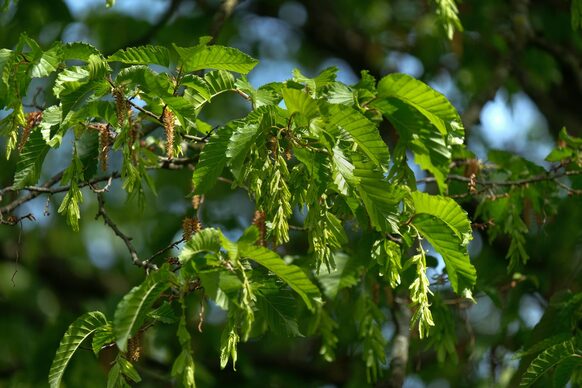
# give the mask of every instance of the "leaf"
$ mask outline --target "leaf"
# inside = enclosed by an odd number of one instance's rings
[[[383,78],[378,85],[378,98],[370,104],[379,110],[389,119],[399,132],[402,142],[413,152],[416,162],[420,167],[429,171],[435,176],[441,192],[446,191],[447,187],[445,179],[450,167],[451,147],[458,144],[463,144],[464,132],[458,112],[445,97],[420,81],[405,74],[392,74]]]
[[[147,315],[149,318],[154,319],[163,323],[170,324],[177,322],[178,318],[172,306],[168,301],[164,301],[161,306],[152,311],[148,312]]]
[[[166,267],[150,274],[141,285],[135,287],[128,293],[124,297],[118,304],[114,315],[113,328],[117,345],[121,351],[127,351],[127,343],[129,339],[141,326],[153,304],[170,285],[169,280],[169,273]]]
[[[35,185],[39,180],[43,162],[47,153],[50,148],[45,142],[40,130],[33,130],[20,155],[16,167],[16,172],[14,178],[14,188],[22,188],[30,185]]]
[[[180,377],[180,387],[192,388],[196,388],[195,381],[195,366],[194,361],[190,352],[186,350],[182,350],[180,354],[176,359],[172,367],[171,374],[172,377]]]
[[[97,356],[105,345],[111,344],[115,342],[115,335],[114,337],[112,326],[110,322],[106,322],[108,323],[96,329],[93,335],[92,345],[92,349],[95,355]]]
[[[59,42],[57,42],[48,50],[44,52],[39,56],[33,60],[30,69],[30,76],[33,78],[45,77],[49,75],[53,72],[57,70],[59,66],[63,59],[63,55],[62,44]]]
[[[97,311],[93,311],[83,315],[70,325],[61,342],[53,360],[49,373],[49,383],[52,388],[59,388],[65,369],[72,357],[83,341],[96,331],[99,328],[107,324],[107,320],[103,313]]]
[[[287,265],[279,255],[272,251],[264,247],[248,245],[245,244],[240,247],[241,255],[249,258],[261,265],[265,267],[272,272],[291,287],[294,291],[298,293],[310,310],[314,310],[313,300],[320,297],[320,293],[318,289],[309,279],[301,269],[294,265]]]
[[[417,213],[413,218],[412,223],[424,238],[443,256],[451,285],[457,294],[466,288],[470,288],[476,283],[476,271],[469,258],[467,250],[468,241],[472,238],[470,222],[466,213],[453,199],[419,192],[412,192],[411,196]]]
[[[378,129],[376,125],[362,114],[352,108],[342,105],[331,105],[327,114],[328,120],[327,128],[329,128],[330,133],[337,133],[339,128],[348,132],[364,153],[376,165],[387,171],[390,155],[388,147],[381,138]]]
[[[126,49],[121,49],[109,56],[107,60],[111,62],[118,62],[135,65],[146,65],[157,64],[164,67],[169,67],[170,63],[170,55],[169,50],[165,47],[161,46],[145,45],[147,46],[134,47],[130,47]]]
[[[99,154],[99,135],[97,131],[91,130],[84,132],[79,139],[75,142],[79,158],[83,166],[83,174],[84,180],[88,180],[94,176],[97,171],[97,167]]]
[[[88,82],[71,91],[62,92],[60,96],[62,109],[62,114],[65,118],[69,112],[78,110],[81,106],[87,102],[99,88],[101,85],[97,82]]]
[[[316,96],[326,87],[331,84],[335,82],[338,70],[336,66],[332,66],[325,69],[318,75],[314,78],[310,78],[303,75],[298,69],[294,69],[292,73],[293,75],[293,80],[298,83],[305,84],[312,97]]]
[[[228,163],[234,176],[238,179],[244,166],[244,162],[253,144],[255,144],[256,137],[259,131],[259,125],[256,123],[251,123],[247,124],[244,124],[235,128],[230,139],[226,152],[226,156],[228,159]]]
[[[70,42],[62,45],[63,56],[63,60],[69,60],[73,59],[87,61],[91,55],[98,55],[101,53],[95,47],[87,43],[83,42]]]
[[[361,197],[367,212],[370,218],[370,223],[376,230],[388,233],[393,233],[398,232],[398,206],[403,196],[403,192],[391,185],[384,177],[381,171],[376,170],[368,163],[363,163],[354,158],[354,166],[353,175],[356,181],[356,188]]]
[[[382,78],[378,84],[378,99],[373,105],[383,112],[391,110],[386,108],[394,99],[399,100],[412,107],[430,121],[430,123],[436,127],[442,135],[452,135],[462,139],[464,133],[461,120],[459,114],[449,100],[442,94],[434,90],[433,88],[409,75],[401,73],[394,73]]]
[[[236,72],[243,74],[247,74],[257,65],[258,61],[244,53],[234,48],[215,45],[210,46],[200,45],[193,47],[185,48],[174,45],[173,46],[182,62],[182,67],[184,72],[193,72],[206,69],[211,69],[224,70]]]
[[[341,289],[352,287],[358,283],[358,268],[354,263],[354,259],[346,254],[339,252],[334,253],[335,269],[327,273],[322,273],[317,277],[323,289],[326,296],[330,299],[334,300]]]
[[[218,252],[221,247],[221,237],[222,233],[218,229],[212,228],[204,228],[195,234],[185,245],[179,255],[180,264],[183,264],[190,260],[197,254],[201,252]]]
[[[574,339],[570,339],[550,347],[536,357],[528,367],[520,382],[520,387],[528,387],[532,385],[542,376],[552,368],[572,357],[581,357],[582,355],[574,349]]]
[[[257,294],[257,299],[256,304],[257,308],[265,318],[269,329],[279,333],[288,337],[303,337],[299,329],[297,321],[294,315],[296,306],[294,298],[290,294],[275,288],[266,288],[262,287]]]
[[[308,94],[301,90],[289,88],[283,88],[282,93],[283,99],[290,115],[298,113],[304,116],[308,121],[314,118],[319,115],[319,109],[317,104],[315,100],[311,98]]]
[[[195,194],[203,194],[208,192],[214,185],[217,179],[221,174],[227,162],[226,154],[233,128],[230,125],[217,130],[214,134],[210,136],[208,143],[204,146],[192,177],[192,183]]]

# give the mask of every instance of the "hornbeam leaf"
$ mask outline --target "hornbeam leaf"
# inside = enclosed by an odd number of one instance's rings
[[[213,187],[224,168],[227,161],[226,154],[232,132],[232,126],[226,126],[217,130],[210,138],[207,144],[204,146],[192,177],[192,182],[195,194],[203,194],[207,192]]]
[[[331,105],[328,112],[328,126],[330,133],[334,133],[341,129],[347,131],[369,159],[373,161],[376,166],[380,166],[383,170],[387,169],[390,156],[388,147],[381,138],[377,126],[365,116],[354,109],[344,105]]]
[[[319,289],[314,285],[303,271],[298,267],[294,265],[287,265],[281,257],[276,253],[266,248],[247,244],[240,245],[241,256],[247,257],[265,267],[272,272],[291,287],[303,300],[308,308],[313,311],[315,307],[313,303],[314,299],[320,297]]]
[[[213,228],[205,228],[193,235],[193,236],[187,243],[179,254],[179,259],[182,264],[192,259],[197,254],[201,252],[218,252],[221,247],[221,238],[222,234],[220,230]]]
[[[43,162],[47,153],[50,148],[44,140],[40,130],[33,130],[20,155],[16,168],[16,172],[14,178],[14,186],[17,188],[22,188],[29,185],[35,185],[39,180]]]
[[[456,294],[467,288],[471,288],[476,283],[476,271],[469,258],[467,250],[468,243],[471,238],[471,227],[465,211],[452,199],[413,191],[411,194],[416,210],[412,223],[423,237],[443,256],[451,285]]]
[[[378,100],[373,104],[384,113],[386,105],[390,104],[392,99],[397,99],[413,107],[424,116],[439,130],[442,135],[452,134],[461,137],[463,136],[463,129],[459,114],[449,100],[442,94],[436,91],[426,84],[406,74],[399,73],[395,73],[382,78],[378,84]]]
[[[536,357],[528,367],[520,382],[520,387],[528,387],[532,385],[542,376],[552,368],[562,363],[571,358],[577,357],[578,358],[582,357],[582,349],[575,349],[574,344],[574,338],[568,340],[550,347]]]
[[[49,372],[49,383],[51,388],[55,388],[59,387],[66,367],[74,354],[84,340],[86,339],[98,329],[107,325],[107,320],[104,314],[98,311],[94,311],[83,315],[70,325],[61,342],[55,356]]]
[[[383,78],[378,85],[378,98],[370,104],[380,111],[391,121],[398,131],[404,145],[413,152],[416,164],[434,174],[441,192],[446,191],[447,187],[445,180],[450,164],[452,145],[463,143],[464,131],[458,113],[452,104],[445,97],[422,82],[405,74],[392,74]]]
[[[170,66],[170,54],[168,49],[162,46],[145,45],[147,46],[133,47],[119,50],[107,58],[111,62],[115,61],[127,64],[132,64],[136,65],[141,64],[145,65],[156,64],[166,67]]]
[[[205,69],[211,69],[231,71],[246,74],[252,70],[257,65],[258,61],[244,53],[234,48],[215,45],[210,46],[200,45],[193,47],[185,48],[174,45],[174,48],[181,60],[183,71],[188,72],[193,72]]]
[[[256,137],[259,130],[259,125],[256,123],[250,123],[237,127],[234,131],[232,135],[226,151],[226,156],[228,159],[232,172],[235,177],[239,178],[243,167],[244,167],[244,162],[251,147],[255,142]]]
[[[170,285],[169,280],[170,274],[166,267],[162,267],[161,269],[150,274],[141,285],[135,287],[121,300],[116,309],[113,322],[113,329],[117,345],[121,351],[126,351],[129,338],[140,328],[148,313],[153,304]]]

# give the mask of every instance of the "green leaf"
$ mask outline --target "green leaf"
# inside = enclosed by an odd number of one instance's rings
[[[97,311],[84,314],[71,324],[63,337],[52,363],[49,373],[49,383],[52,388],[59,388],[65,369],[72,357],[83,341],[101,327],[107,324],[107,320],[103,313]]]
[[[173,46],[182,62],[182,67],[184,72],[193,72],[206,69],[211,69],[224,70],[236,72],[243,74],[247,74],[257,65],[258,61],[244,53],[234,48],[226,47],[215,45],[210,46],[200,45],[193,47],[185,48],[174,45]]]
[[[208,143],[204,146],[192,177],[192,183],[195,194],[203,194],[208,192],[214,185],[217,179],[221,174],[227,162],[226,154],[233,128],[229,126],[218,129],[215,133],[211,135]]]
[[[63,56],[63,60],[71,60],[73,59],[87,61],[91,55],[100,55],[100,52],[93,46],[87,43],[81,42],[70,42],[62,45]]]
[[[108,8],[109,8],[115,5],[116,0],[105,0],[106,6]]]
[[[272,330],[288,337],[303,337],[299,329],[297,321],[294,315],[296,306],[295,300],[292,296],[285,292],[276,288],[271,288],[261,287],[257,293],[257,298],[256,305],[259,312],[265,317],[269,330]]]
[[[169,50],[165,47],[160,46],[146,45],[147,46],[133,47],[119,50],[107,58],[109,62],[119,62],[127,64],[140,65],[146,65],[157,64],[168,68],[170,64],[170,55]]]
[[[434,248],[438,252],[443,256],[451,285],[457,294],[466,288],[470,288],[476,283],[476,271],[469,258],[467,250],[467,245],[472,236],[470,222],[466,213],[453,199],[419,192],[412,192],[411,196],[415,207],[416,214],[413,218],[412,223]]]
[[[312,119],[319,115],[319,109],[317,104],[315,100],[311,98],[308,94],[301,90],[289,88],[283,88],[282,93],[283,99],[290,115],[297,113],[301,114],[303,116],[308,120]]]
[[[351,257],[344,253],[336,252],[334,255],[335,269],[327,273],[320,273],[318,279],[323,289],[326,296],[330,299],[335,299],[339,291],[342,289],[351,287],[357,284],[359,279],[358,274],[358,267],[355,263],[355,260]]]
[[[552,346],[541,353],[534,359],[528,367],[520,382],[520,387],[528,387],[534,384],[538,379],[549,371],[549,370],[563,362],[573,357],[582,357],[582,353],[577,351],[574,347],[574,340],[570,339],[559,344]]]
[[[231,167],[231,171],[236,178],[240,178],[242,170],[245,165],[244,162],[253,144],[255,144],[256,137],[259,131],[259,125],[256,123],[250,123],[248,124],[244,124],[235,128],[230,139],[226,152],[226,156],[228,159],[228,163]]]
[[[33,78],[45,77],[49,75],[53,72],[57,70],[63,59],[63,55],[62,44],[59,42],[57,42],[48,50],[44,52],[32,61],[30,69],[30,76]]]
[[[429,120],[431,124],[435,126],[442,135],[450,135],[456,137],[456,142],[462,142],[462,138],[464,134],[461,120],[457,111],[448,99],[442,94],[436,91],[426,84],[406,74],[398,73],[394,73],[382,78],[378,84],[378,99],[374,104],[383,114],[391,110],[387,107],[395,100],[400,100],[413,108]]]
[[[153,304],[170,285],[169,280],[170,275],[166,267],[162,267],[162,269],[151,273],[142,284],[133,288],[119,303],[114,314],[113,327],[117,345],[121,351],[127,351],[127,342],[132,335],[140,328]]]
[[[390,157],[389,149],[380,136],[379,131],[376,125],[362,114],[352,108],[341,105],[331,105],[327,114],[328,120],[327,128],[331,134],[337,133],[339,128],[349,133],[359,147],[369,159],[384,170],[387,170]]]
[[[178,318],[173,308],[171,303],[165,300],[161,305],[161,306],[152,311],[148,312],[147,315],[149,318],[154,319],[163,323],[170,324],[177,322]]]
[[[47,153],[50,148],[45,142],[40,130],[33,130],[21,153],[16,166],[16,172],[14,178],[14,186],[17,188],[22,188],[31,185],[35,185],[39,180],[43,162]]]
[[[104,346],[110,344],[115,343],[115,337],[113,333],[113,329],[111,323],[107,322],[106,324],[96,329],[93,335],[92,344],[92,350],[97,357]]]
[[[310,280],[304,272],[298,267],[294,265],[287,265],[279,255],[272,251],[264,247],[248,245],[245,244],[240,247],[241,255],[249,258],[261,265],[265,267],[272,272],[291,287],[294,291],[298,293],[310,310],[314,310],[313,300],[320,297],[320,293],[318,289]]]
[[[132,381],[136,383],[141,381],[141,377],[140,376],[132,364],[127,360],[123,357],[118,357],[117,362],[120,366],[120,370],[122,375]]]
[[[76,89],[71,91],[63,92],[60,94],[62,110],[63,117],[66,117],[69,112],[78,110],[84,104],[90,99],[101,86],[98,82],[90,82],[83,84]]]
[[[195,234],[186,244],[183,248],[179,256],[180,263],[184,264],[186,262],[192,259],[197,254],[201,252],[218,252],[221,247],[221,238],[222,234],[219,229],[211,228],[204,228]]]
[[[320,74],[313,78],[310,78],[303,75],[298,69],[294,69],[292,73],[293,75],[293,80],[298,83],[305,84],[305,85],[313,98],[320,94],[320,92],[328,86],[335,82],[338,70],[337,67],[332,66],[323,70]]]
[[[354,163],[355,167],[353,171],[353,175],[356,181],[356,188],[363,202],[370,219],[370,223],[376,230],[388,233],[394,233],[398,232],[398,205],[403,197],[403,192],[399,189],[391,185],[384,177],[382,172],[374,169],[369,163],[363,163],[355,158]]]
[[[420,81],[410,76],[403,74],[392,74],[383,78],[378,85],[378,97],[371,105],[383,113],[394,125],[400,134],[402,142],[413,152],[416,162],[420,167],[429,171],[435,176],[441,192],[446,191],[447,186],[445,180],[449,170],[451,155],[451,147],[458,144],[463,144],[464,132],[458,112],[445,97]]]

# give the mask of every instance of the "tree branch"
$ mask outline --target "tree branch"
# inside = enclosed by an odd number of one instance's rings
[[[156,270],[159,268],[154,264],[152,264],[147,261],[142,261],[139,257],[136,250],[131,242],[131,238],[124,234],[112,220],[108,215],[105,210],[105,204],[102,193],[97,193],[98,205],[98,211],[96,217],[97,220],[100,216],[104,220],[105,224],[110,227],[117,236],[122,239],[128,250],[130,254],[131,259],[134,265],[144,268],[149,271],[150,270]]]

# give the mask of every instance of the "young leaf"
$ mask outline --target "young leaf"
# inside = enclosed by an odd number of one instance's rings
[[[161,269],[150,274],[141,285],[134,287],[119,303],[114,314],[113,329],[116,339],[116,343],[121,351],[126,351],[129,338],[140,328],[148,313],[153,304],[170,285],[169,280],[170,274],[165,266]]]
[[[337,133],[339,129],[344,130],[349,133],[356,143],[367,157],[377,166],[386,171],[390,158],[389,149],[380,136],[377,126],[365,116],[352,108],[342,105],[331,105],[327,114],[328,120],[327,127],[331,134]]]
[[[394,73],[382,78],[378,84],[378,99],[373,105],[385,114],[391,111],[389,107],[393,100],[399,100],[412,107],[430,121],[438,130],[443,135],[452,135],[462,142],[463,133],[463,128],[459,114],[449,100],[443,95],[436,91],[426,84],[406,74],[398,73]]]
[[[182,67],[184,72],[193,72],[205,69],[213,69],[231,71],[246,74],[252,70],[257,65],[258,61],[244,53],[234,48],[215,45],[210,46],[200,45],[193,47],[185,48],[174,45],[174,48],[182,62]]]
[[[264,247],[243,244],[240,248],[241,256],[247,257],[265,267],[272,272],[291,287],[294,291],[298,293],[310,310],[314,311],[314,306],[313,301],[321,296],[317,287],[313,284],[302,270],[298,267],[294,265],[287,265],[278,254]]]
[[[14,186],[17,188],[22,188],[29,185],[35,185],[39,180],[43,162],[47,153],[50,148],[45,142],[40,130],[33,130],[20,155],[16,168],[16,172],[14,178]]]
[[[212,135],[200,154],[200,158],[193,174],[192,179],[192,183],[195,194],[203,194],[208,192],[214,185],[217,179],[221,174],[227,161],[225,157],[228,148],[232,130],[232,126],[228,126],[220,128]]]
[[[109,62],[114,62],[116,61],[121,63],[139,65],[140,64],[146,65],[157,64],[167,68],[170,64],[170,59],[169,50],[165,47],[160,46],[146,45],[147,46],[133,47],[119,50],[107,58]]]
[[[355,260],[351,257],[344,253],[338,252],[334,254],[335,269],[328,273],[321,273],[318,277],[319,283],[320,283],[327,298],[334,300],[341,289],[352,287],[358,283],[358,267],[354,263]]]
[[[552,368],[565,361],[573,357],[582,357],[582,349],[576,350],[574,346],[574,339],[570,339],[559,344],[552,346],[541,353],[534,359],[528,367],[520,382],[520,387],[528,387],[532,385],[542,376]]]
[[[49,383],[52,388],[59,388],[65,369],[72,357],[83,341],[101,327],[107,325],[107,320],[103,313],[95,311],[83,315],[70,325],[61,342],[53,360],[49,373]]]
[[[411,192],[416,211],[412,223],[434,248],[438,252],[443,256],[451,285],[455,292],[459,293],[466,288],[470,288],[476,283],[476,271],[469,258],[467,250],[468,241],[472,238],[470,223],[464,210],[452,199],[419,192]]]
[[[106,345],[111,344],[115,342],[115,337],[113,333],[113,329],[111,323],[107,322],[106,324],[96,329],[93,335],[92,344],[92,350],[97,357],[102,348]]]
[[[183,264],[190,260],[197,254],[201,252],[218,252],[221,247],[221,237],[222,233],[218,229],[212,228],[204,228],[195,234],[185,245],[180,253],[179,257],[180,263]]]

